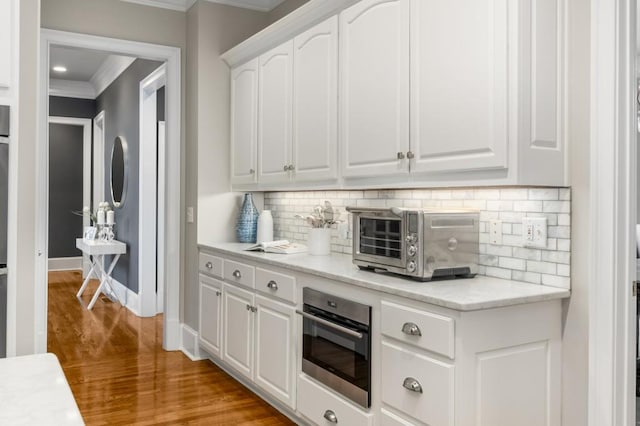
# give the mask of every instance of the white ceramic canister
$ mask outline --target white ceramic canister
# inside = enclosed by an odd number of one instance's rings
[[[263,210],[260,214],[258,218],[257,229],[257,236],[256,243],[269,242],[273,241],[273,218],[270,210]]]
[[[309,254],[314,255],[330,255],[331,228],[312,228],[309,230],[308,241],[308,250]]]

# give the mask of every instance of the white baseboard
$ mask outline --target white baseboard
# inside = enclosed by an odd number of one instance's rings
[[[182,324],[181,329],[181,345],[180,349],[187,357],[193,361],[197,361],[207,359],[206,355],[200,351],[198,340],[198,333],[190,327],[185,324]]]
[[[82,270],[82,264],[83,260],[82,256],[78,257],[51,258],[48,259],[48,271],[54,271],[77,270]]]
[[[111,285],[118,298],[123,305],[133,313],[137,316],[141,316],[140,312],[141,312],[140,300],[138,294],[134,292],[112,277]]]

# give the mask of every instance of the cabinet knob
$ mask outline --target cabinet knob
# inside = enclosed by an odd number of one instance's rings
[[[295,166],[292,164],[290,164],[289,167],[289,171],[293,171],[295,170]]]
[[[235,270],[232,274],[234,278],[240,279],[242,276],[240,271],[239,270]]]
[[[403,387],[413,392],[419,393],[423,393],[422,387],[418,381],[414,378],[410,377],[406,377],[408,378],[405,378],[403,383]]]
[[[409,335],[414,336],[422,336],[421,330],[420,329],[415,323],[407,322],[402,326],[402,332]]]
[[[272,280],[267,283],[267,287],[272,290],[277,291],[278,289],[278,285],[276,281]]]
[[[207,269],[211,270],[213,266],[212,263],[212,261],[211,263],[210,261],[206,263],[205,266]]]
[[[251,305],[247,304],[246,305],[246,310],[249,311],[251,310]]]
[[[289,165],[287,165],[285,164],[283,168],[283,170],[286,171],[284,172],[289,171]]]
[[[221,291],[217,291],[215,292],[216,296],[219,296],[217,297],[221,296],[222,292],[221,294]]]
[[[406,155],[407,158],[409,159],[413,159],[414,157],[414,153],[412,151],[408,151]]]
[[[251,310],[250,308],[251,312],[255,313],[256,311],[257,313],[257,307],[253,306],[251,306]]]
[[[404,153],[402,152],[398,152],[397,155],[397,159],[400,160],[404,159],[405,157]]]
[[[326,410],[323,417],[329,422],[337,424],[338,422],[338,420],[336,414],[331,410]]]
[[[253,174],[251,175],[255,174],[255,170],[252,168],[250,169],[249,170],[249,174]]]

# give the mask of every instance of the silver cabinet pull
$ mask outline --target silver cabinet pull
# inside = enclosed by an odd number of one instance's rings
[[[246,310],[250,311],[251,309],[251,305],[247,304],[246,305]]]
[[[220,292],[222,291],[216,290],[215,294],[217,295],[215,296],[221,296],[222,293]]]
[[[422,387],[418,381],[414,378],[410,377],[406,377],[408,378],[405,378],[403,383],[403,387],[413,392],[419,393],[423,393],[423,391]]]
[[[255,313],[256,311],[257,313],[257,307],[253,306],[251,306],[251,310],[250,308],[251,312]]]
[[[267,287],[272,290],[277,291],[278,289],[278,285],[276,281],[272,280],[267,283]]]
[[[283,168],[283,169],[285,172],[290,170],[289,167],[290,166],[285,164]]]
[[[206,263],[205,266],[207,269],[211,270],[213,267],[212,261],[211,263],[210,261]]]
[[[402,152],[398,152],[397,155],[397,159],[400,160],[404,159],[405,157],[404,153]]]
[[[329,422],[337,424],[338,422],[338,420],[336,414],[331,410],[326,410],[323,417]]]
[[[402,332],[409,335],[414,336],[422,336],[421,330],[420,329],[415,323],[407,322],[402,326]]]
[[[239,270],[235,270],[232,274],[234,278],[240,279],[242,276],[240,271]]]
[[[255,170],[252,168],[250,169],[249,170],[249,174],[253,174],[251,175],[255,174]]]
[[[290,164],[289,167],[289,171],[293,171],[295,170],[295,166],[292,164]]]
[[[298,310],[294,311],[303,317],[315,322],[317,322],[326,326],[342,332],[351,336],[361,339],[363,338],[363,334],[355,330],[350,329],[343,326],[308,313]]]
[[[414,153],[412,151],[408,151],[406,155],[407,158],[409,159],[413,159],[414,157]]]

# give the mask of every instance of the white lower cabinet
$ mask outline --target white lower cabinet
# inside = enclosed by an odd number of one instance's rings
[[[224,336],[224,344],[223,355],[224,361],[248,379],[252,379],[253,367],[253,325],[254,317],[252,310],[254,303],[254,297],[253,293],[229,284],[224,284],[224,318],[223,322]]]
[[[374,414],[370,413],[365,413],[333,392],[328,391],[323,387],[301,374],[298,379],[298,411],[305,417],[317,425],[328,426],[334,424],[350,426],[368,426],[373,425]]]
[[[295,308],[256,294],[255,299],[256,314],[255,331],[255,379],[256,384],[283,403],[292,408],[296,406],[295,379],[296,342]]]
[[[222,332],[221,328],[222,322],[222,289],[223,283],[210,277],[201,274],[199,279],[200,293],[199,338],[199,344],[203,347],[211,354],[218,357],[221,357],[221,336]]]

